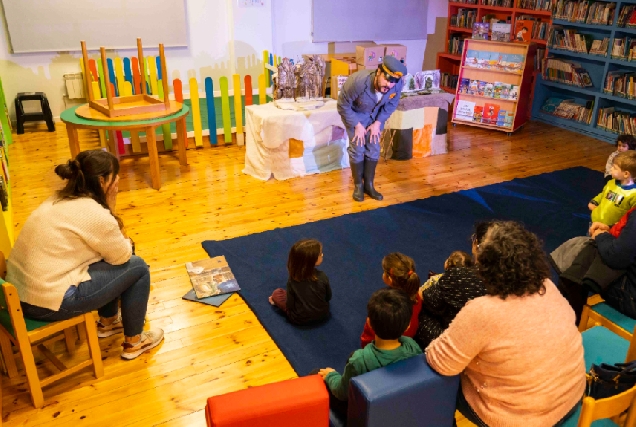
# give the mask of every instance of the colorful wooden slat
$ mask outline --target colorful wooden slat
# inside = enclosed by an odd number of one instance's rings
[[[231,127],[230,105],[229,98],[228,80],[227,77],[221,77],[219,81],[221,93],[221,98],[222,120],[224,132],[224,142],[227,144],[232,142]]]
[[[99,129],[98,132],[98,134],[100,142],[100,147],[105,148],[103,147],[107,147],[105,135],[106,135],[105,130],[101,129]],[[94,81],[93,83],[95,83]]]
[[[129,82],[134,93],[133,79],[132,72],[131,63],[131,59],[127,57],[123,59],[124,75],[124,77],[125,81]]]
[[[191,105],[195,142],[196,147],[202,147],[202,125],[201,121],[199,99],[198,84],[195,77],[189,79]]]
[[[164,148],[167,150],[173,150],[171,134],[170,125],[171,124],[167,123],[161,126],[163,137]],[[159,99],[164,99],[163,83],[160,80],[158,83],[158,93]]]
[[[270,86],[269,76],[269,72],[266,66],[269,62],[269,53],[266,49],[263,52],[263,59],[262,57],[263,63],[263,75],[264,73],[266,79],[265,82],[266,86]]]
[[[151,56],[146,58],[147,60],[147,68],[149,72],[149,79],[151,94],[157,96],[158,92],[157,70],[155,58]]]
[[[258,79],[259,91],[259,105],[263,105],[267,102],[266,87],[266,76],[265,74],[261,74]]]
[[[128,81],[126,81],[124,80],[122,88],[122,96],[132,96],[133,94],[132,84]]]
[[[98,99],[103,98],[100,91],[100,85],[99,81],[94,81],[92,82],[93,88],[93,94],[95,99]]]
[[[134,153],[138,153],[142,151],[141,150],[139,134],[137,131],[132,131],[131,130],[130,135],[132,150]]]
[[[116,85],[119,96],[122,96],[123,92],[123,88],[125,79],[124,78],[123,63],[122,58],[118,57],[114,59],[114,65],[116,80]]]
[[[182,81],[179,79],[174,79],[173,82],[173,89],[175,97],[175,100],[178,102],[183,103],[183,98]]]
[[[272,81],[273,71],[270,69],[268,69],[268,86],[272,86]],[[269,56],[269,65],[272,66],[274,65],[273,56],[274,55],[270,53]]]
[[[89,70],[91,71],[92,75],[93,81],[99,81],[99,74],[98,74],[96,61],[93,59],[89,59]]]
[[[117,150],[120,156],[121,155],[125,153],[125,149],[123,135],[121,131],[116,131],[115,134],[116,139],[112,142],[116,143]],[[115,87],[113,83],[111,81],[110,86],[110,92],[112,97],[114,97],[115,91]]]
[[[217,134],[216,113],[215,108],[214,97],[213,82],[211,77],[207,77],[204,82],[205,86],[206,100],[208,120],[208,126],[210,134],[210,145],[217,145]]]
[[[237,74],[233,74],[233,89],[234,111],[235,123],[237,139],[237,145],[241,146],[245,144],[243,129],[243,109],[242,94],[240,76]]]
[[[113,61],[111,57],[106,60],[107,64],[108,75],[109,77],[110,83],[116,83],[116,76]],[[113,96],[119,96],[119,93],[117,89],[117,86],[115,84],[115,95]]]
[[[157,71],[157,79],[162,81],[163,77],[161,63],[160,58],[158,55],[156,58],[155,56],[155,64]]]
[[[139,65],[140,65],[138,60],[137,57],[132,57],[132,62],[133,84],[135,94],[140,94],[142,93],[141,86],[141,75]]]
[[[99,81],[100,85],[101,97],[104,98],[106,97],[106,89],[104,75],[105,77],[104,71],[104,67],[100,58],[97,62],[99,75]]]
[[[252,80],[250,75],[246,75],[244,78],[245,96],[245,106],[248,106],[253,104],[253,95]]]

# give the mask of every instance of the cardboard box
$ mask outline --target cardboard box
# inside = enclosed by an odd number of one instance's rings
[[[395,45],[384,45],[385,49],[385,56],[393,56],[399,60],[406,64],[406,58],[407,50],[406,46],[394,44]]]
[[[374,43],[370,42],[368,43],[362,43],[356,46],[356,63],[363,66],[364,68],[372,66],[376,68],[380,64],[381,64],[384,56],[385,46],[381,45],[377,45]]]

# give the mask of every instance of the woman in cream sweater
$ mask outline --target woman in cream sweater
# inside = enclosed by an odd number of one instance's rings
[[[549,268],[539,240],[535,235],[514,222],[495,222],[489,229],[483,242],[473,245],[478,271],[486,286],[487,295],[470,300],[459,312],[446,331],[427,347],[426,356],[430,366],[442,375],[461,375],[461,386],[457,401],[457,409],[477,426],[511,426],[542,427],[559,425],[572,414],[576,405],[582,398],[586,383],[582,339],[574,323],[574,312],[549,278]]]
[[[142,332],[149,297],[150,283],[149,268],[143,260],[133,254],[133,243],[122,233],[123,223],[114,213],[118,191],[119,165],[117,158],[111,154],[100,150],[82,151],[75,159],[55,168],[56,174],[67,181],[65,187],[40,205],[27,219],[17,239],[7,262],[7,281],[16,285],[25,317],[47,321],[64,320],[94,310],[99,312],[98,337],[107,337],[123,331],[124,335],[122,358],[133,359],[159,344],[164,337],[161,328]],[[117,309],[121,301],[121,312]]]

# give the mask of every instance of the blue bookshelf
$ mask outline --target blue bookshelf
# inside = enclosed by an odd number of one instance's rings
[[[609,37],[609,49],[606,57],[594,55],[547,47],[547,56],[577,62],[587,70],[593,83],[592,87],[584,88],[559,82],[545,80],[539,75],[535,89],[532,110],[532,119],[584,134],[607,142],[614,143],[618,135],[596,126],[600,108],[614,107],[618,110],[636,114],[636,99],[629,99],[603,93],[603,89],[607,73],[613,71],[623,71],[636,72],[636,61],[625,61],[611,58],[611,50],[615,38],[636,37],[636,29],[617,27],[617,21],[623,4],[636,5],[636,0],[620,0],[615,2],[616,6],[614,13],[613,25],[597,25],[573,22],[557,19],[552,20],[553,25],[575,30],[580,33],[592,35],[595,39]],[[545,113],[540,109],[549,97],[554,97],[574,100],[578,103],[584,104],[588,101],[594,101],[594,107],[592,113],[592,119],[590,124],[565,119]]]

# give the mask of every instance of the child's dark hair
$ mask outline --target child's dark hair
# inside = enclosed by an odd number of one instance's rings
[[[292,247],[289,253],[287,265],[289,276],[293,281],[317,280],[315,268],[316,264],[322,252],[322,245],[318,240],[312,239],[302,239],[295,243]]]
[[[394,340],[399,338],[406,331],[410,324],[412,314],[413,306],[408,295],[404,292],[398,289],[385,287],[373,293],[367,305],[367,312],[371,328],[373,329],[377,337],[386,340]]]
[[[391,279],[392,283],[392,287],[402,290],[414,301],[417,299],[417,295],[420,285],[420,279],[418,275],[415,271],[416,267],[413,259],[403,254],[395,252],[389,254],[383,258],[382,265],[384,271]]]
[[[617,139],[616,146],[620,143],[627,145],[628,145],[630,151],[631,150],[636,150],[636,138],[634,138],[634,136],[626,134],[622,134],[617,137]]]
[[[462,251],[455,251],[451,253],[446,262],[446,270],[455,267],[472,267],[474,264],[474,262],[471,255],[466,252]]]
[[[491,226],[495,225],[495,221],[481,221],[475,223],[474,228],[474,232],[471,236],[471,242],[478,245],[481,244],[483,240]]]

